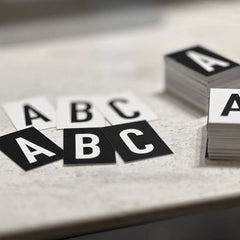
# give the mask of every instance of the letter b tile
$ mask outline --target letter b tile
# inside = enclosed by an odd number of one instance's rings
[[[80,128],[76,129],[64,129],[64,164],[87,164],[114,163],[116,162],[115,157],[115,152],[113,148],[107,139],[104,135],[100,128]]]

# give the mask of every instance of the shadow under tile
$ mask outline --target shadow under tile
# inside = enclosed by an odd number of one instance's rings
[[[168,103],[174,105],[180,109],[184,109],[187,113],[197,118],[200,118],[206,116],[206,113],[205,113],[201,110],[198,108],[197,108],[188,102],[178,97],[167,91],[163,91],[165,92],[157,92],[152,95],[157,98],[166,100]]]

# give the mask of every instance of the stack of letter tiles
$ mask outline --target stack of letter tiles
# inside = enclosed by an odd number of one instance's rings
[[[115,155],[116,150],[125,162],[127,162],[160,156],[173,153],[170,149],[154,130],[147,121],[157,120],[157,116],[133,94],[129,92],[94,97],[90,96],[83,96],[63,97],[57,100],[57,112],[45,97],[32,98],[3,104],[3,108],[18,131],[0,137],[0,150],[4,153],[24,170],[29,170],[52,162],[64,158],[64,164],[113,164],[116,162]],[[63,129],[64,133],[64,145],[62,149],[41,133],[39,130],[55,127],[59,130]]]
[[[167,90],[177,96],[183,99],[189,103],[207,113],[208,108],[209,90],[211,88],[240,88],[240,65],[209,50],[200,46],[195,46],[190,48],[189,48],[172,53],[165,56],[166,74],[166,82]]]
[[[211,89],[210,94],[209,112],[208,121],[208,145],[207,149],[209,159],[216,159],[235,160],[240,159],[240,89]]]

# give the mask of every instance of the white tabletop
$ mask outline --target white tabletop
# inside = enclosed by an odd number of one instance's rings
[[[205,3],[201,2],[182,5],[163,5],[162,7],[139,10],[146,19],[153,15],[152,20],[136,26],[88,33],[76,32],[78,23],[84,25],[79,16],[62,19],[0,27],[0,98],[0,102],[34,96],[45,95],[55,104],[56,97],[64,95],[79,94],[109,93],[130,90],[136,94],[158,114],[159,120],[151,122],[152,126],[172,149],[175,154],[126,164],[117,156],[117,165],[108,165],[65,167],[62,160],[31,171],[25,172],[0,152],[0,239],[7,236],[16,239],[28,239],[49,238],[53,237],[58,238],[117,227],[126,226],[175,216],[219,208],[225,208],[240,205],[240,162],[226,161],[210,161],[205,159],[206,129],[207,118],[189,106],[163,92],[164,88],[164,70],[163,57],[165,53],[196,44],[201,44],[240,63],[239,31],[240,27],[240,2]],[[0,114],[0,132],[3,135],[16,130],[1,109]],[[62,131],[53,129],[41,131],[62,147]],[[69,24],[68,34],[61,37],[57,35]],[[134,16],[138,16],[138,9],[134,9]],[[51,38],[50,29],[55,37]],[[99,15],[99,22],[103,21]],[[5,43],[11,40],[11,44]]]

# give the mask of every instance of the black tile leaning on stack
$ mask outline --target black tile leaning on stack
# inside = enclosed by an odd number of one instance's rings
[[[209,103],[208,124],[208,140],[207,153],[209,159],[224,160],[240,160],[240,89],[221,89],[215,88],[210,90],[210,99]]]
[[[234,62],[200,46],[195,46],[183,50],[166,55],[164,59],[165,63],[166,87],[169,92],[185,100],[196,107],[197,107],[204,112],[207,113],[208,108],[209,88],[240,88],[240,65]]]

